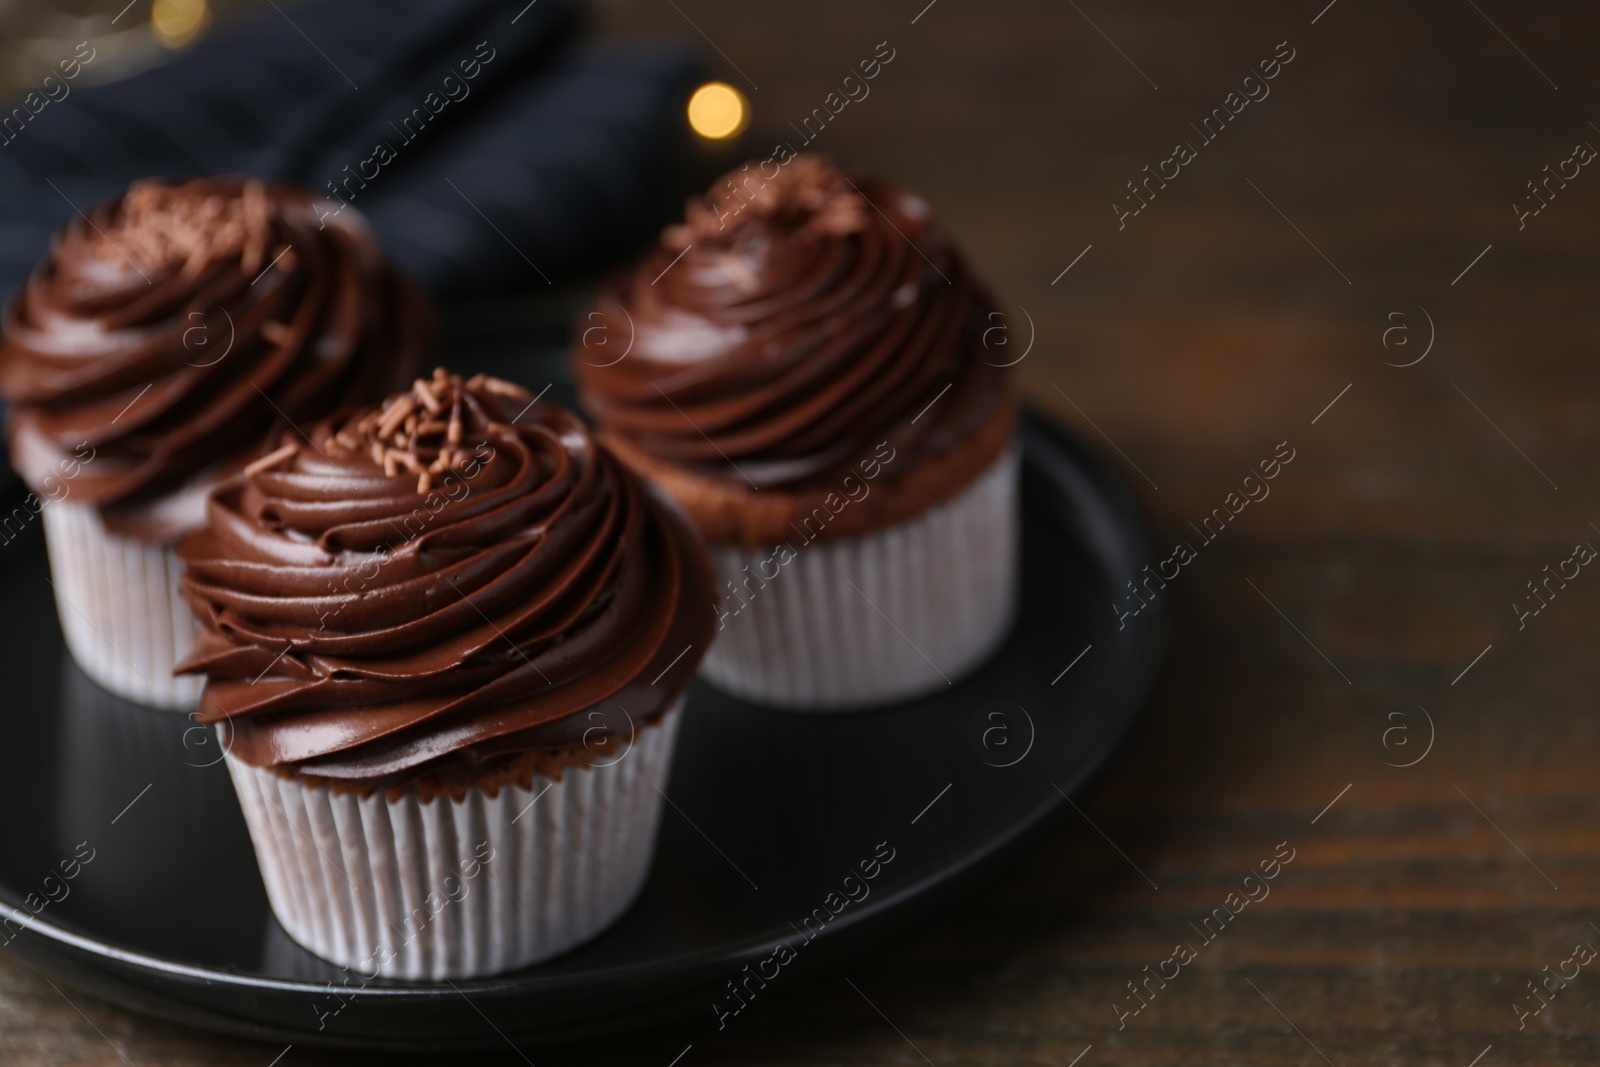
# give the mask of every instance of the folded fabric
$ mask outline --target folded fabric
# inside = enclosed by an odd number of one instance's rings
[[[113,84],[75,90],[10,127],[0,124],[0,289],[9,293],[46,253],[52,231],[140,177],[240,172],[296,182],[329,195],[334,211],[347,204],[369,216],[395,261],[438,293],[502,291],[557,282],[637,238],[655,219],[680,104],[699,71],[696,55],[677,43],[607,48],[580,39],[578,14],[567,0],[450,0],[324,0],[304,6],[274,5],[165,65]]]

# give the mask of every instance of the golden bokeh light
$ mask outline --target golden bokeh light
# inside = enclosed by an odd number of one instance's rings
[[[181,49],[199,38],[210,25],[211,14],[207,0],[154,0],[151,12],[151,25],[153,33],[160,44],[170,49]]]
[[[749,120],[749,106],[744,96],[735,88],[723,82],[710,82],[697,89],[688,103],[687,112],[690,125],[699,136],[714,140],[728,139],[743,131]]]

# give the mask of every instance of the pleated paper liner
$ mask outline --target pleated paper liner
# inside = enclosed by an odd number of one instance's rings
[[[437,980],[484,976],[519,969],[561,954],[601,933],[625,913],[643,886],[652,861],[662,802],[683,704],[682,698],[660,720],[637,729],[625,754],[605,765],[564,767],[558,780],[535,774],[531,788],[470,789],[460,801],[443,794],[424,801],[413,791],[391,800],[378,790],[365,797],[254,768],[231,755],[227,758],[274,914],[291,937],[311,952],[363,976]]]
[[[172,677],[173,668],[189,650],[197,626],[190,609],[177,590],[181,567],[172,545],[124,537],[107,530],[96,507],[62,500],[45,504],[42,512],[57,608],[67,645],[80,668],[99,685],[128,700],[166,710],[188,711],[196,707],[203,684],[202,677]]]
[[[832,711],[912,699],[943,688],[983,662],[1003,640],[1016,609],[1019,547],[1018,453],[1014,445],[959,495],[913,519],[861,537],[790,544],[788,553],[712,545],[722,596],[718,631],[700,671],[713,684],[748,701],[799,710]]]

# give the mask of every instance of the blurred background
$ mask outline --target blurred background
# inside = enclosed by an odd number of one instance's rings
[[[218,14],[225,20],[266,4],[217,0],[165,0],[138,17],[103,4],[80,2],[28,2],[9,0],[0,9],[0,84],[8,98],[19,98],[33,86],[35,75],[51,70],[61,56],[70,55],[79,42],[89,40],[98,54],[94,70],[83,75],[84,86],[116,80],[163,62],[174,53],[202,41],[215,26]]]
[[[874,1005],[835,980],[756,1006],[723,1041],[646,1034],[609,1047],[534,1051],[535,1062],[665,1063],[693,1039],[692,1064],[1284,1063],[1547,1064],[1600,1061],[1600,977],[1574,979],[1527,1022],[1515,1010],[1578,942],[1600,943],[1600,724],[1600,579],[1578,578],[1532,620],[1516,612],[1544,570],[1600,536],[1598,179],[1565,163],[1600,138],[1594,14],[1565,5],[1476,0],[1148,3],[934,0],[749,4],[723,0],[539,0],[524,11],[506,77],[357,199],[404,261],[447,297],[446,346],[562,345],[576,302],[722,166],[771,151],[883,43],[895,53],[865,99],[838,112],[813,145],[919,190],[1009,311],[1025,396],[1123,469],[1164,544],[1178,541],[1283,444],[1296,458],[1173,585],[1174,645],[1154,702],[1084,813],[986,897],[850,974]],[[343,19],[324,6],[139,0],[132,4],[0,4],[0,80],[16,101],[84,39],[97,51],[74,90],[108,128],[52,121],[49,107],[0,154],[0,269],[13,285],[56,225],[157,158],[259,159],[316,187],[366,152],[364,133],[429,78],[440,41],[476,42],[475,17],[506,25],[521,3]],[[0,1046],[10,1063],[264,1064],[281,1050],[210,1037],[83,1000],[82,1014],[30,973],[0,957]],[[1298,850],[1290,869],[1184,979],[1122,1029],[1111,1005],[1281,841]],[[186,91],[238,96],[256,137],[198,138],[148,78],[185,69]],[[289,55],[282,101],[204,57],[241,25]],[[717,137],[693,132],[687,101],[711,79],[737,92],[700,118]],[[1280,67],[1263,96],[1244,81],[1276,56]],[[295,1048],[288,1064],[364,1062]],[[461,22],[416,36],[425,18]],[[1162,168],[1184,142],[1193,160]]]

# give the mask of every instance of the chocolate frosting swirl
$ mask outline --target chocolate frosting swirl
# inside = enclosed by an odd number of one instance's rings
[[[604,705],[604,731],[621,734],[658,716],[683,692],[710,640],[714,598],[709,558],[685,519],[603,449],[575,415],[495,379],[462,380],[441,372],[379,407],[319,423],[307,445],[293,435],[211,496],[209,525],[180,544],[184,590],[204,627],[180,672],[207,674],[198,719],[228,723],[226,745],[246,763],[330,779],[409,780],[434,771],[469,780],[521,753],[575,741],[571,717]]]
[[[372,401],[400,387],[416,373],[432,319],[425,299],[386,264],[367,226],[349,211],[319,223],[316,197],[305,191],[237,177],[219,177],[172,184],[149,180],[78,218],[56,237],[51,254],[6,307],[0,358],[0,391],[13,404],[7,426],[14,465],[36,489],[85,442],[94,452],[71,482],[74,499],[132,514],[185,484],[218,480],[287,420],[299,425],[352,403]],[[149,520],[170,527],[145,534],[176,537],[201,521],[200,493],[186,515]]]
[[[573,363],[584,405],[600,426],[669,461],[761,488],[790,487],[833,474],[887,439],[901,455],[932,454],[951,448],[1006,399],[1002,360],[983,360],[982,338],[995,312],[923,200],[911,193],[820,156],[801,155],[781,166],[775,177],[749,164],[718,181],[711,194],[689,202],[685,224],[669,227],[636,268],[607,287],[594,310],[578,321]]]

